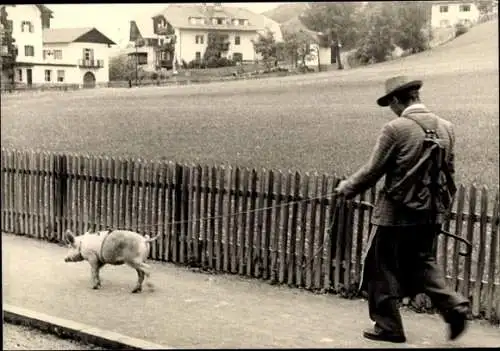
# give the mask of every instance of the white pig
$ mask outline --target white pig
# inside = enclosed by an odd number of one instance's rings
[[[101,283],[99,275],[99,271],[105,264],[118,265],[126,264],[135,269],[138,275],[138,281],[131,293],[137,293],[142,291],[142,285],[146,276],[149,281],[151,267],[145,263],[150,249],[150,242],[156,240],[160,235],[151,238],[147,235],[143,236],[135,232],[123,230],[103,231],[95,233],[86,233],[82,235],[76,236],[68,229],[65,234],[65,240],[69,243],[71,247],[70,251],[64,260],[66,262],[75,262],[88,261],[91,267],[91,277],[94,290],[101,287]],[[147,285],[152,287],[151,283],[147,281]]]

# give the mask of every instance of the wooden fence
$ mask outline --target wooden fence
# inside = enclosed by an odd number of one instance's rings
[[[152,245],[150,259],[194,266],[253,277],[291,286],[340,293],[353,293],[358,286],[362,257],[371,227],[370,218],[376,195],[375,188],[347,202],[331,195],[340,179],[334,176],[303,173],[180,164],[162,161],[150,161],[2,149],[1,160],[2,173],[1,194],[2,231],[46,239],[52,235],[60,241],[67,227],[77,233],[115,228],[129,229],[145,234],[162,236]],[[444,226],[446,230],[465,237],[473,243],[473,255],[463,258],[459,256],[460,245],[452,239],[440,235],[437,258],[447,275],[449,285],[471,298],[473,316],[487,319],[495,323],[500,319],[500,286],[499,193],[497,188],[492,199],[487,188],[465,187],[460,185],[454,208]],[[330,228],[333,216],[337,218],[335,227]],[[479,194],[480,202],[475,206]]]

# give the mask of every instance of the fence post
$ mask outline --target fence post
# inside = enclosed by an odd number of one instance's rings
[[[67,214],[67,181],[68,177],[67,160],[67,156],[64,154],[59,154],[54,157],[53,171],[54,173],[54,192],[55,208],[53,221],[53,227],[55,230],[58,240],[61,241],[64,230],[65,230]]]
[[[188,202],[182,203],[183,187],[183,166],[179,164],[176,164],[175,169],[175,180],[174,201],[175,205],[174,210],[174,222],[176,222],[175,227],[175,233],[173,233],[174,237],[173,241],[175,242],[173,249],[173,262],[177,263],[179,259],[179,249],[181,237],[182,229],[182,223],[179,223],[182,221],[184,210],[184,206],[188,206]]]

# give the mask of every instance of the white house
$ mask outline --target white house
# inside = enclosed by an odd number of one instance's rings
[[[33,86],[59,84],[76,84],[91,87],[98,83],[105,83],[109,81],[108,64],[108,48],[115,43],[94,28],[66,29],[50,29],[50,20],[53,16],[53,12],[44,5],[6,5],[8,22],[18,51],[14,71],[14,80],[17,85]]]
[[[474,1],[434,1],[431,10],[431,25],[433,28],[444,27],[452,27],[459,23],[468,26],[475,24],[478,20],[480,16],[479,11]]]
[[[5,5],[9,25],[7,29],[11,31],[12,36],[15,40],[15,45],[17,49],[15,76],[15,80],[23,79],[23,81],[32,82],[43,81],[43,69],[42,71],[43,58],[42,54],[43,50],[42,29],[50,27],[50,18],[52,18],[52,12],[46,7],[42,5]]]
[[[109,64],[108,66],[110,46],[116,44],[95,28],[63,28],[59,29],[44,29],[43,34],[43,47],[44,77],[44,83],[50,83],[83,84],[84,87],[92,87],[96,85],[106,84],[109,80]]]
[[[227,6],[223,6],[219,3],[213,4],[173,4],[152,18],[152,22],[147,23],[136,21],[131,25],[137,25],[140,38],[150,41],[138,49],[134,47],[129,49],[128,54],[143,56],[139,61],[149,68],[174,68],[175,64],[202,59],[207,47],[209,33],[216,33],[222,40],[222,50],[219,56],[241,61],[253,61],[260,58],[254,49],[253,40],[257,39],[259,33],[263,33],[268,29],[272,31],[277,41],[282,41],[281,30],[279,24],[263,15],[254,13],[242,8]],[[137,37],[132,37],[130,41],[135,41]]]
[[[324,71],[338,68],[337,57],[337,46],[332,42],[328,42],[326,35],[322,33],[310,30],[303,24],[297,15],[281,25],[281,30],[284,35],[291,34],[295,34],[304,40],[309,42],[311,55],[306,56],[306,60],[305,64],[310,68]],[[340,58],[343,66],[345,67],[347,63],[347,52],[340,52]]]

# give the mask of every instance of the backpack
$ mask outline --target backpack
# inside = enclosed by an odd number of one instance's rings
[[[429,129],[413,118],[406,116],[420,126],[425,131],[425,137],[423,143],[423,151],[421,156],[417,163],[410,169],[402,179],[389,189],[386,189],[386,194],[394,201],[409,209],[421,211],[429,210],[435,213],[442,213],[448,211],[451,206],[454,196],[457,190],[454,180],[449,170],[446,160],[446,152],[437,133],[437,128],[433,129]]]

